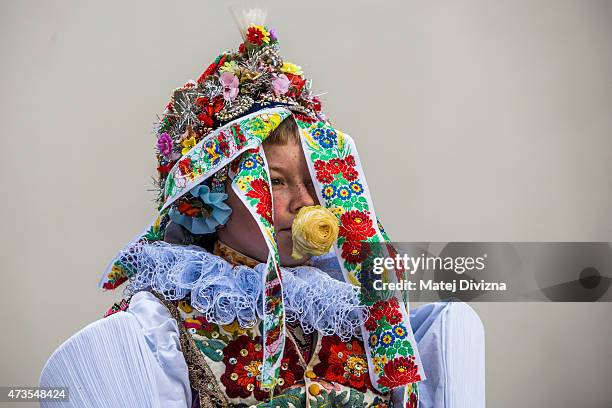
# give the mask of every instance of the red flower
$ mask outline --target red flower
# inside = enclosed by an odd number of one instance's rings
[[[242,131],[239,123],[237,123],[233,125],[232,124],[231,129],[234,135],[235,140],[238,145],[242,145],[246,142],[246,138],[243,133]]]
[[[214,114],[218,113],[224,106],[224,99],[220,96],[216,96],[211,102],[207,97],[202,97],[198,98],[194,103],[202,108],[202,112],[197,116],[200,121],[207,127],[213,127],[214,123]]]
[[[288,93],[286,94],[290,97],[296,97],[300,95],[304,86],[306,82],[301,76],[289,73],[285,73],[285,74],[290,81],[290,89]]]
[[[201,209],[193,206],[188,202],[184,201],[178,205],[177,209],[181,214],[186,215],[190,217],[196,217],[201,214]]]
[[[239,45],[238,52],[243,54],[244,52],[245,54],[245,47],[244,43],[242,43]]]
[[[314,169],[318,171],[319,170],[327,169],[326,168],[326,162],[325,162],[321,160],[316,160],[314,163]]]
[[[401,322],[401,315],[397,297],[390,298],[392,299],[378,301],[370,307],[370,314],[365,324],[366,329],[373,332],[378,326],[378,321],[384,316],[389,324],[397,324]]]
[[[352,181],[357,179],[358,174],[355,168],[355,161],[353,156],[349,155],[344,159],[335,158],[330,160],[327,162],[323,162],[327,171],[332,174],[341,174],[348,181]]]
[[[372,221],[369,217],[369,213],[356,210],[352,210],[344,213],[341,217],[341,224],[339,230],[339,235],[351,241],[362,241],[375,235],[375,231],[372,225]]]
[[[332,183],[334,181],[334,177],[333,176],[327,169],[322,169],[324,170],[317,171],[315,176],[319,182],[323,183],[328,184]]]
[[[172,168],[174,166],[175,162],[171,162],[165,165],[161,165],[157,167],[158,172],[163,175],[164,174],[168,174]]]
[[[246,194],[249,197],[254,198],[259,200],[256,209],[257,213],[265,219],[272,225],[272,200],[270,191],[268,183],[264,180],[262,178],[251,181],[250,186],[253,189]]]
[[[415,356],[405,357],[400,356],[388,362],[387,363],[384,368],[384,375],[380,377],[377,381],[379,385],[390,388],[394,388],[403,385],[420,381],[421,379],[418,373],[418,366],[414,363]]]
[[[316,160],[314,164],[314,168],[316,172],[315,176],[319,182],[327,184],[332,183],[334,179],[332,174],[328,168],[328,163],[321,160]]]
[[[357,180],[358,175],[357,171],[352,167],[347,167],[346,170],[343,171],[343,175],[346,180],[349,181],[354,181],[356,178]]]
[[[246,37],[247,39],[250,43],[258,45],[258,46],[262,44],[264,38],[264,34],[259,28],[255,27],[249,27],[247,33]]]
[[[320,99],[318,97],[314,97],[312,101],[313,103],[313,110],[316,112],[320,112],[322,108]]]
[[[225,155],[227,155],[229,152],[229,143],[224,139],[223,139],[219,141],[219,148],[221,152]]]
[[[261,370],[263,355],[260,335],[253,339],[246,335],[242,335],[228,343],[224,350],[224,356],[225,372],[221,375],[220,380],[225,385],[227,395],[231,398],[247,398],[253,394],[257,400],[263,400],[268,396],[267,392],[261,389]]]
[[[371,252],[370,246],[367,242],[351,241],[346,240],[342,246],[342,257],[348,262],[352,264],[356,264],[362,262]]]
[[[293,113],[296,119],[302,122],[308,123],[310,124],[316,122],[316,119],[308,115],[300,113]]]
[[[231,398],[246,398],[253,395],[259,402],[269,398],[269,393],[261,389],[261,372],[263,356],[263,350],[261,344],[261,336],[252,339],[244,334],[230,341],[223,350],[224,356],[225,371],[219,378],[226,388],[227,395]],[[299,358],[296,352],[288,342],[281,361],[280,378],[280,389],[295,385],[296,379],[303,376],[304,370],[298,364]]]
[[[356,338],[348,342],[344,342],[336,335],[322,337],[321,346],[321,350],[319,353],[320,362],[313,367],[313,371],[319,376],[328,380],[352,387],[364,393],[369,385],[371,387],[368,371],[368,367],[367,358],[363,346]]]
[[[184,175],[189,174],[191,171],[191,161],[189,157],[185,157],[185,158],[178,162],[180,173]]]
[[[226,57],[224,54],[219,60],[218,62],[213,62],[202,74],[199,78],[198,77],[197,83],[202,83],[209,75],[213,74],[215,70],[219,67],[223,66],[224,62],[225,64]]]
[[[343,160],[336,158],[329,160],[327,167],[332,174],[337,174],[343,172],[346,168],[345,164],[344,164]]]

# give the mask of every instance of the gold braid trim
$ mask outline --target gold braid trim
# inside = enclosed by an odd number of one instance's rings
[[[166,306],[172,316],[177,322],[180,334],[180,345],[188,368],[190,384],[199,394],[200,408],[212,408],[231,407],[216,378],[208,366],[192,337],[187,331],[184,326],[177,307],[170,302],[166,301],[163,296],[155,292],[151,292]]]

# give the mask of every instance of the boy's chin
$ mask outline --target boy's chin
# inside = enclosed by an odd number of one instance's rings
[[[310,259],[311,257],[308,255],[298,259],[294,259],[291,255],[289,252],[289,254],[279,253],[280,260],[281,266],[286,267],[293,267],[303,265],[307,263]]]
[[[282,231],[279,233],[277,233],[277,242],[279,251],[279,255],[281,266],[288,267],[304,265],[310,260],[311,256],[307,255],[303,257],[298,259],[294,259],[291,255],[293,246],[291,231]]]

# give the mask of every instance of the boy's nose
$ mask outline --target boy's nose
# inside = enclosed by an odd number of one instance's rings
[[[307,206],[311,206],[315,205],[317,201],[315,195],[314,197],[312,192],[304,185],[297,186],[294,192],[295,195],[292,201],[292,205],[291,212],[297,213],[302,207]]]

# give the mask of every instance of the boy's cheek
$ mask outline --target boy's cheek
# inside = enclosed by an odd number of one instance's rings
[[[290,214],[288,209],[288,205],[287,201],[284,196],[280,195],[276,195],[273,197],[274,215],[274,222],[276,226],[285,226],[287,223],[287,219]]]

